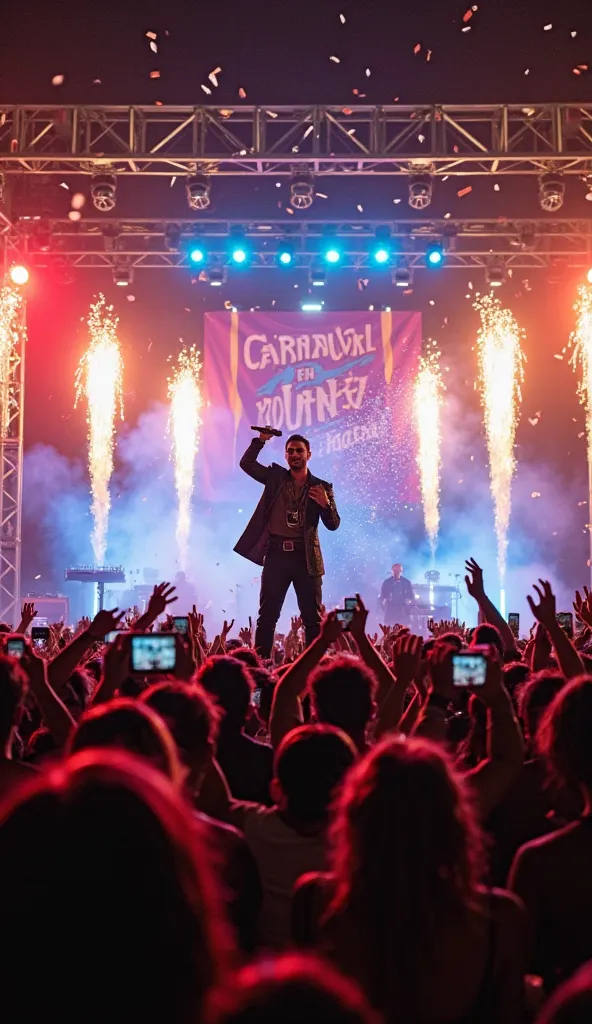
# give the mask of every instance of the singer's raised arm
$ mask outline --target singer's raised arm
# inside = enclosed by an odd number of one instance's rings
[[[264,484],[266,483],[270,467],[264,466],[257,461],[257,457],[263,448],[265,442],[259,438],[254,438],[245,452],[240,461],[240,468],[259,483]]]

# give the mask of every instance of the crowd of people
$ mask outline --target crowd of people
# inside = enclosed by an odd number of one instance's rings
[[[175,632],[173,671],[134,671],[130,647],[138,633],[173,630],[174,587],[158,585],[141,617],[103,610],[71,631],[55,625],[44,651],[26,637],[36,609],[26,604],[17,632],[0,625],[0,910],[5,938],[0,968],[3,1020],[25,1024],[46,1020],[69,1024],[238,1024],[319,1021],[336,1024],[577,1024],[592,1020],[592,772],[592,595],[586,590],[573,601],[578,628],[573,638],[558,623],[551,584],[539,580],[529,601],[535,623],[529,639],[518,640],[486,593],[481,568],[470,559],[465,582],[478,607],[479,625],[471,631],[456,622],[436,624],[425,639],[393,623],[381,628],[381,638],[367,635],[365,602],[358,596],[349,627],[335,611],[325,612],[319,636],[306,648],[300,620],[293,618],[282,664],[263,661],[255,649],[251,622],[233,634],[232,622],[210,641],[196,607],[187,613],[188,633]],[[485,662],[484,677],[461,686],[455,670],[459,654],[471,653]]]

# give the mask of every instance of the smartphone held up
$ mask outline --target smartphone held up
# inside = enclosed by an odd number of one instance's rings
[[[461,688],[472,688],[484,686],[487,678],[488,648],[470,648],[455,653],[452,658],[453,668],[453,686]]]

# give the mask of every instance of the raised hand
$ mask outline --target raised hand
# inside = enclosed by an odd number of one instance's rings
[[[222,642],[226,642],[225,641],[228,635],[232,629],[234,625],[234,617],[229,623],[224,619],[223,625],[220,636]]]
[[[468,575],[464,577],[469,595],[478,601],[485,595],[483,575],[483,570],[472,557],[465,562],[465,569]]]
[[[368,612],[360,595],[356,594],[357,605],[355,610],[354,610],[349,630],[354,639],[357,641],[366,637],[366,625],[368,616]]]
[[[88,635],[93,640],[104,640],[105,636],[111,632],[116,631],[120,628],[121,622],[126,612],[116,608],[111,610],[100,610],[87,628]]]
[[[18,633],[25,633],[26,631],[37,614],[37,610],[35,609],[34,602],[24,602],[21,611],[21,620],[16,631]]]
[[[240,640],[247,646],[252,646],[252,619],[249,615],[249,624],[248,628],[243,626],[239,631],[238,635]]]
[[[387,625],[379,623],[379,627],[382,632],[383,636],[386,637],[391,633],[391,627]]]
[[[321,635],[327,644],[335,643],[342,635],[343,629],[341,622],[337,618],[337,611],[333,610],[326,614],[321,621],[320,630]]]
[[[393,666],[395,675],[398,683],[405,682],[410,685],[420,673],[420,667],[422,651],[422,637],[410,634],[400,635],[396,641],[393,650]]]
[[[321,484],[316,484],[309,488],[308,495],[315,502],[323,509],[327,508],[329,504],[329,500],[325,490]]]
[[[168,582],[164,582],[155,586],[152,594],[149,600],[145,615],[150,617],[152,621],[156,620],[161,614],[163,614],[168,606],[178,599],[175,592],[176,588]]]
[[[291,616],[291,623],[290,632],[295,635],[299,632],[302,627],[302,618],[299,616]]]
[[[549,582],[539,579],[540,586],[534,585],[533,588],[536,592],[539,598],[539,602],[537,605],[531,595],[527,595],[527,601],[535,619],[548,629],[552,629],[556,623],[556,599]]]
[[[586,586],[584,586],[584,597],[583,599],[579,591],[576,591],[575,598],[573,605],[576,616],[582,623],[588,626],[592,626],[592,595]]]

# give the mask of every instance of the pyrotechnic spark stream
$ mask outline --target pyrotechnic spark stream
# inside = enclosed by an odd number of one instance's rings
[[[425,528],[430,544],[433,558],[436,549],[440,520],[439,500],[440,484],[441,448],[440,415],[444,385],[439,363],[440,352],[434,348],[421,357],[414,388],[414,407],[416,426],[418,434],[418,449],[417,462],[419,469]]]
[[[590,493],[592,497],[592,283],[580,286],[574,309],[577,315],[576,326],[570,337],[570,344],[572,348],[571,365],[577,373],[579,369],[581,374],[578,386],[578,392],[580,399],[586,410],[587,451],[590,486]],[[592,533],[591,536],[591,554],[588,565],[592,565]]]
[[[187,568],[188,545],[191,520],[192,499],[194,488],[195,459],[198,450],[201,423],[200,410],[202,406],[201,385],[201,363],[199,355],[194,346],[180,352],[175,370],[168,383],[168,396],[170,400],[169,430],[172,438],[172,456],[175,466],[175,480],[178,499],[178,509],[176,535],[179,561],[182,571]]]
[[[520,407],[524,357],[521,345],[523,333],[511,312],[503,307],[496,297],[488,295],[478,299],[474,304],[481,317],[481,327],[477,336],[479,368],[479,380],[490,466],[490,483],[494,506],[499,578],[502,589],[505,579],[509,526],[511,511],[511,486],[515,468],[514,445]]]
[[[75,380],[76,394],[75,407],[83,396],[87,401],[88,445],[88,457],[92,496],[91,509],[94,521],[91,539],[97,566],[104,563],[109,515],[111,503],[109,485],[113,469],[115,419],[118,414],[123,420],[123,397],[122,386],[123,362],[117,334],[118,319],[102,294],[91,307],[87,322],[90,336],[90,344],[80,361]]]
[[[18,343],[23,329],[21,315],[23,299],[19,291],[7,284],[0,289],[0,422],[3,435],[8,427],[11,415],[11,386]]]

